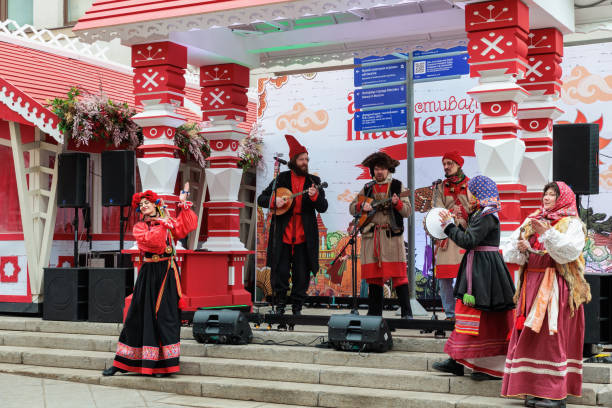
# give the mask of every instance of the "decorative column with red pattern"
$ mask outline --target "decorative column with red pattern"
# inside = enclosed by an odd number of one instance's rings
[[[524,218],[541,206],[542,187],[552,180],[552,148],[553,140],[552,136],[553,122],[564,112],[555,105],[560,95],[562,70],[560,66],[563,54],[563,36],[557,29],[553,28],[531,30],[528,39],[528,69],[524,78],[518,83],[531,94],[521,105],[518,112],[519,122],[523,131],[521,136],[526,145],[526,153],[520,172],[520,181],[526,185],[527,192],[521,195],[521,205]]]
[[[248,133],[236,125],[246,119],[247,105],[248,101],[247,92],[249,84],[249,71],[247,67],[232,63],[218,65],[204,66],[200,67],[200,81],[202,88],[202,104],[203,120],[208,121],[211,125],[202,130],[201,134],[208,139],[211,151],[209,159],[210,167],[206,169],[206,177],[210,200],[203,205],[208,208],[208,238],[201,248],[212,251],[246,251],[245,245],[240,241],[240,210],[244,205],[238,199],[243,170],[237,167],[239,156],[238,150],[241,141]]]
[[[180,161],[174,155],[176,148],[174,141],[176,128],[185,122],[185,118],[175,112],[176,108],[183,105],[183,100],[185,83],[184,74],[187,62],[187,48],[170,41],[132,45],[132,65],[134,69],[134,91],[136,105],[143,105],[143,111],[131,118],[142,128],[144,139],[142,147],[144,157],[137,159],[143,190],[152,190],[160,195],[168,206],[168,210],[173,216],[178,198],[174,193]]]
[[[527,42],[529,27],[529,11],[527,6],[518,0],[500,0],[468,4],[465,9],[466,27],[469,41],[468,46],[470,70],[470,76],[479,78],[479,84],[467,93],[481,104],[481,114],[479,130],[483,133],[482,139],[476,142],[475,151],[481,172],[495,181],[498,185],[502,203],[501,224],[502,234],[506,235],[518,227],[521,221],[520,196],[526,189],[518,180],[525,150],[525,143],[516,136],[519,126],[517,115],[518,105],[527,98],[528,92],[516,82],[523,78],[528,68],[527,59]]]

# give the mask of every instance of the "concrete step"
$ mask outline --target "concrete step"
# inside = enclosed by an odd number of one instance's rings
[[[300,346],[268,345],[263,344],[253,345],[223,345],[201,344],[193,340],[186,339],[181,342],[181,351],[184,362],[184,357],[207,357],[294,363],[317,364],[348,367],[381,368],[400,370],[421,371],[432,371],[432,363],[448,357],[442,353],[408,352],[392,351],[385,353],[362,353],[340,352],[334,350]],[[0,330],[0,345],[26,347],[115,352],[116,348],[117,336],[92,335],[48,332],[43,336],[38,332]],[[583,366],[583,379],[585,383],[612,384],[612,369],[609,365],[588,363]]]
[[[485,397],[496,397],[500,395],[501,381],[474,382],[468,376],[458,377],[436,372],[416,371],[382,368],[355,367],[285,362],[250,360],[208,357],[181,357],[181,378],[186,379],[193,377],[216,377],[232,379],[236,382],[262,380],[283,383],[293,383],[297,385],[312,384],[361,388],[367,384],[367,388],[382,390],[414,391],[451,395],[459,395]],[[110,365],[114,354],[111,352],[4,346],[0,346],[0,363],[19,364],[49,368],[63,368],[77,370],[95,371],[99,372]],[[596,406],[600,401],[612,400],[612,386],[601,384],[583,383],[583,394],[581,398],[570,397],[570,402]]]
[[[20,331],[93,335],[118,336],[123,324],[115,323],[49,321],[38,318],[18,318],[10,316],[0,316],[0,330],[7,331]],[[253,344],[278,344],[293,345],[314,346],[326,340],[327,336],[326,332],[298,332],[257,329],[253,329]],[[417,336],[418,331],[401,330],[402,334],[398,332],[393,333],[394,345],[393,349],[397,351],[428,352],[442,352],[446,339],[434,339],[432,335],[422,336]],[[181,327],[181,339],[193,339],[192,327]]]
[[[499,398],[441,394],[423,392],[376,389],[362,386],[357,387],[317,384],[305,384],[277,381],[246,379],[238,381],[231,378],[208,376],[193,376],[175,375],[169,378],[160,379],[136,375],[117,375],[113,377],[102,377],[98,371],[17,364],[0,363],[0,372],[61,380],[103,385],[125,388],[131,388],[173,393],[196,397],[217,398],[226,398],[230,394],[235,400],[246,401],[256,401],[271,404],[290,404],[287,406],[334,407],[340,408],[367,407],[393,408],[399,407],[481,408],[488,407],[522,407],[522,401]],[[193,399],[195,406],[205,406],[196,404],[200,399]],[[226,405],[240,407],[241,405]]]

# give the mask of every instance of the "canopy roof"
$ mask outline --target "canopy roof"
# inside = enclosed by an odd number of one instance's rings
[[[197,66],[227,62],[237,62],[250,67],[301,64],[316,61],[344,60],[348,58],[461,45],[467,44],[464,28],[464,6],[471,1],[449,0],[188,0],[97,0],[73,29],[80,37],[89,42],[119,38],[126,45],[155,41],[170,40],[189,47],[189,63]],[[574,23],[573,2],[568,0],[523,0],[530,6],[530,19],[532,28],[557,27],[563,32],[572,32]]]

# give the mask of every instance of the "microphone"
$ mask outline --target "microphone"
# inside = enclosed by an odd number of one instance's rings
[[[322,184],[321,182],[320,188],[323,188],[324,189],[328,187],[328,183],[327,182],[323,182]]]
[[[437,185],[443,182],[442,181],[441,179],[440,179],[438,179],[432,183],[433,186]]]
[[[280,164],[287,165],[287,161],[283,159],[279,158],[281,157],[274,156],[275,161],[279,162]]]

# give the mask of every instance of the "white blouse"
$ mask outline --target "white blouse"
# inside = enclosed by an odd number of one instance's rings
[[[559,264],[563,264],[571,262],[577,259],[583,251],[585,244],[585,236],[583,231],[582,222],[576,218],[572,218],[566,232],[562,233],[553,228],[546,231],[543,235],[539,237],[539,242],[543,244],[549,255]],[[528,259],[529,253],[521,253],[517,247],[520,235],[520,228],[513,232],[506,243],[502,247],[504,259],[507,263],[512,263],[522,265],[526,263]],[[530,221],[528,219],[523,224]]]

